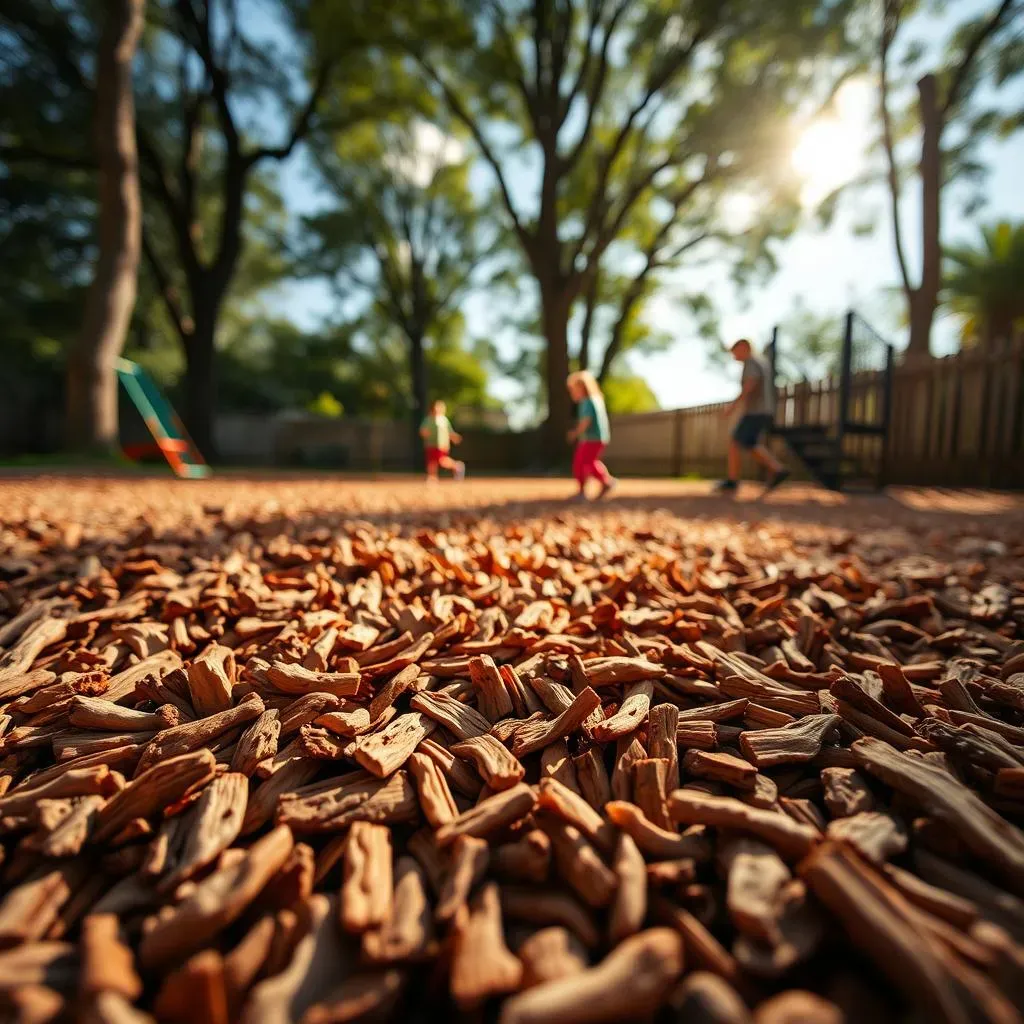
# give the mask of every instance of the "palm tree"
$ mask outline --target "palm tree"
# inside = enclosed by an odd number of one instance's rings
[[[981,245],[953,247],[945,252],[947,266],[943,297],[946,307],[962,319],[961,337],[965,346],[980,340],[987,344],[1012,338],[1015,328],[1024,324],[1024,223],[1001,222],[981,229]]]

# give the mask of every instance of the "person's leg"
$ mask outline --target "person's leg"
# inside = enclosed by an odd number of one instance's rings
[[[428,448],[425,451],[426,474],[428,482],[436,482],[438,478],[438,453],[436,449]]]
[[[723,493],[731,493],[737,491],[742,469],[742,452],[751,448],[756,442],[757,436],[756,431],[752,432],[752,426],[751,417],[744,415],[734,427],[730,440],[728,450],[728,466],[727,477],[717,485],[716,490]]]
[[[727,460],[727,476],[716,485],[714,489],[717,493],[731,494],[737,491],[739,479],[742,467],[742,447],[735,435],[729,441]]]
[[[592,474],[597,478],[602,485],[607,486],[611,482],[612,478],[605,465],[601,460],[601,456],[607,445],[602,442],[593,442],[594,446],[594,450],[592,455],[591,470]]]
[[[782,465],[764,444],[759,444],[750,451],[755,460],[770,470],[773,475],[778,473],[782,469]]]
[[[728,478],[735,483],[738,483],[742,470],[742,448],[739,442],[735,438],[731,438],[728,451]]]
[[[757,432],[750,450],[755,460],[769,470],[769,476],[764,493],[771,491],[784,481],[790,475],[789,470],[785,468],[763,442],[764,436],[771,424],[771,418],[766,416],[760,419]]]
[[[580,496],[585,496],[585,485],[593,471],[593,442],[581,441],[576,444],[573,462],[573,476],[578,485]]]
[[[597,447],[594,455],[593,468],[593,474],[602,483],[602,488],[599,497],[605,497],[616,485],[616,481],[612,476],[603,462],[600,458],[608,444],[601,442],[597,442]]]
[[[459,480],[463,479],[465,475],[465,466],[464,462],[453,459],[448,451],[442,451],[438,461],[441,467],[452,472],[454,479]]]

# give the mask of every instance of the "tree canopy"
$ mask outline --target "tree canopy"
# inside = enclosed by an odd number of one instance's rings
[[[982,228],[977,243],[948,247],[945,252],[946,270],[943,299],[949,309],[960,318],[963,339],[968,346],[980,340],[988,344],[1008,341],[1013,335],[1014,330],[1024,324],[1024,223],[999,222]]]
[[[272,413],[290,408],[405,418],[414,429],[430,396],[485,411],[516,382],[532,418],[546,418],[544,457],[561,459],[571,409],[563,378],[578,366],[595,372],[616,411],[653,409],[657,397],[639,374],[646,356],[717,334],[719,291],[705,287],[707,266],[749,288],[770,278],[785,239],[805,223],[801,185],[791,160],[796,133],[852,74],[879,73],[876,125],[912,352],[927,351],[936,305],[948,301],[984,334],[1006,318],[992,306],[1005,270],[992,246],[984,257],[956,246],[943,260],[946,184],[978,185],[984,169],[979,143],[1019,129],[1024,116],[1011,88],[1021,70],[1023,0],[979,0],[966,16],[949,6],[940,47],[917,48],[911,23],[933,9],[914,0],[781,0],[767,5],[734,0],[356,0],[149,0],[131,76],[136,159],[121,145],[120,192],[137,165],[142,202],[141,262],[132,317],[112,317],[118,343],[170,389],[201,449],[214,456],[213,415],[226,408]],[[112,7],[93,0],[11,0],[0,13],[0,311],[4,321],[9,390],[31,411],[64,404],[69,367],[102,237],[100,152],[91,135],[100,111],[102,28]],[[826,357],[819,313],[807,307],[788,323],[797,375],[814,374]],[[921,216],[910,218],[909,180],[921,178]],[[71,363],[74,382],[89,375]]]
[[[717,0],[688,0],[682,3],[563,0],[488,2],[457,0],[450,5],[470,43],[454,51],[440,39],[409,36],[404,42],[433,93],[470,134],[494,179],[497,195],[535,283],[543,337],[549,452],[561,450],[570,409],[562,382],[572,363],[568,332],[573,308],[616,249],[677,254],[697,234],[717,227],[721,198],[732,188],[774,177],[786,147],[785,116],[821,70],[821,58],[842,50],[852,0],[824,3],[807,0],[754,4]]]

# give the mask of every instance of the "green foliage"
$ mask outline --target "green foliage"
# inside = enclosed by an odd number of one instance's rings
[[[778,383],[789,383],[801,380],[817,380],[836,372],[843,339],[842,314],[813,310],[798,300],[779,325],[776,356],[776,374]]]
[[[960,318],[964,345],[969,345],[979,340],[990,341],[1010,338],[1015,327],[1024,327],[1024,223],[1001,222],[981,229],[979,242],[975,246],[962,245],[946,249],[946,270],[943,300],[948,309]]]
[[[341,417],[344,411],[342,404],[329,392],[323,391],[314,400],[307,405],[307,410],[315,415],[330,419],[336,419]]]
[[[786,121],[809,89],[832,74],[834,61],[850,48],[845,26],[861,0],[792,0],[760,5],[731,0],[596,4],[575,0],[543,5],[521,0],[449,0],[448,6],[473,41],[455,52],[441,39],[406,36],[405,44],[432,94],[469,133],[497,188],[492,204],[504,210],[508,226],[537,285],[553,359],[545,362],[552,374],[570,362],[562,329],[572,313],[582,322],[582,348],[574,355],[607,375],[623,351],[666,342],[643,326],[643,308],[651,290],[701,244],[717,242],[716,255],[733,263],[741,281],[772,267],[771,240],[788,233],[796,225],[796,190],[789,167]],[[757,221],[733,230],[727,221],[727,201],[738,190],[754,190]],[[560,395],[561,380],[546,380],[548,396]]]
[[[660,406],[656,396],[646,381],[641,377],[630,374],[608,376],[602,384],[607,409],[610,414],[644,413],[658,410]]]
[[[464,326],[459,306],[489,258],[496,237],[480,213],[469,186],[469,163],[464,157],[460,140],[421,118],[386,120],[316,137],[314,148],[315,163],[334,204],[303,222],[305,242],[297,263],[301,274],[327,277],[341,294],[360,295],[368,304],[362,320],[377,349],[393,348],[401,337],[408,352],[405,371],[397,374],[397,364],[389,374],[389,390],[400,380],[408,385],[405,407],[420,418],[429,392],[456,400],[458,395],[478,403],[487,383],[485,366],[460,344]]]

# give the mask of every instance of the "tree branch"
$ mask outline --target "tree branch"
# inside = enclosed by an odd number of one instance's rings
[[[954,70],[954,75],[941,110],[943,120],[956,105],[972,65],[985,42],[999,29],[1014,5],[1014,0],[1003,0],[1000,5],[981,26],[970,41],[962,54],[960,62]]]
[[[328,61],[320,68],[307,101],[296,117],[286,143],[278,147],[261,147],[248,154],[245,159],[248,168],[264,159],[283,160],[290,156],[296,146],[309,132],[316,109],[329,82],[333,69],[333,62]]]
[[[487,0],[487,5],[491,12],[495,30],[500,36],[510,58],[515,63],[515,73],[511,76],[516,87],[522,96],[532,123],[536,128],[537,118],[536,96],[530,92],[515,40],[508,28],[499,0]]]
[[[616,357],[620,354],[624,339],[624,331],[630,315],[638,302],[643,298],[647,280],[654,271],[666,265],[708,237],[710,232],[701,232],[685,241],[666,254],[659,253],[659,246],[666,236],[674,220],[671,218],[666,221],[645,253],[645,265],[632,281],[623,298],[618,316],[602,358],[601,366],[597,375],[599,382],[603,382],[611,371],[611,367]]]
[[[533,250],[533,239],[524,227],[513,202],[502,168],[495,154],[483,134],[478,123],[468,111],[455,92],[435,69],[419,55],[413,54],[415,60],[442,91],[449,107],[458,120],[462,122],[471,133],[484,158],[496,176],[503,203],[511,219],[516,234],[527,253]]]
[[[193,330],[192,320],[182,309],[178,300],[178,295],[169,275],[156,253],[146,230],[142,230],[142,243],[143,253],[155,281],[159,293],[177,333],[186,347],[190,344]]]
[[[209,78],[211,94],[218,111],[219,120],[229,151],[237,152],[240,145],[240,136],[228,102],[229,78],[228,72],[217,60],[211,36],[208,4],[203,4],[203,15],[198,14],[191,0],[177,0],[176,7],[182,22],[183,34],[187,28],[191,27],[193,38],[191,42],[201,60]]]
[[[609,46],[619,21],[628,7],[630,0],[620,0],[606,26],[598,59],[597,69],[588,89],[586,119],[579,138],[569,154],[561,160],[562,169],[567,171],[575,167],[592,135],[594,119],[604,91],[609,63]],[[565,115],[578,94],[588,70],[591,56],[591,38],[588,34],[588,48],[576,82],[570,92],[566,107]]]
[[[581,327],[579,349],[577,359],[579,370],[588,370],[590,357],[590,338],[600,290],[600,266],[596,264],[587,289],[585,299],[584,317]]]
[[[702,23],[696,29],[688,45],[680,48],[673,60],[666,63],[659,73],[649,80],[644,95],[630,111],[611,145],[599,162],[598,180],[573,260],[573,266],[582,252],[588,238],[596,234],[600,235],[598,219],[608,211],[607,193],[613,165],[624,148],[637,120],[655,97],[685,68],[699,45],[707,36],[711,27],[711,23]],[[668,160],[655,165],[625,206],[625,210],[632,206],[639,194],[659,171],[671,165],[677,158],[671,155]]]
[[[39,163],[59,168],[71,170],[84,170],[95,171],[97,167],[96,157],[74,154],[64,154],[50,151],[30,146],[5,146],[0,148],[0,161],[10,164],[17,163]]]
[[[900,191],[898,169],[895,153],[888,93],[888,61],[889,51],[899,27],[900,13],[900,0],[886,0],[885,4],[880,45],[880,112],[882,124],[883,147],[885,151],[887,164],[887,176],[895,250],[903,288],[908,300],[914,290],[910,280],[903,242],[900,218]]]
[[[27,4],[23,4],[18,7],[17,21],[36,37],[45,52],[79,89],[90,92],[94,89],[93,83],[87,80],[81,68],[72,57],[73,45],[77,40],[72,30],[68,18],[51,5],[46,5],[48,11],[52,12],[52,17],[42,18]],[[24,42],[24,37],[19,33],[19,38]]]
[[[586,260],[588,266],[599,258],[620,232],[630,211],[657,175],[680,161],[683,156],[680,152],[673,150],[662,160],[648,168],[646,172],[630,186],[626,188],[624,197],[617,213],[601,227]],[[713,166],[708,168],[702,176],[687,183],[672,201],[674,206],[673,217],[666,223],[670,224],[675,214],[700,186],[707,183],[718,171]],[[578,251],[582,252],[583,244],[587,235],[583,235]],[[586,273],[585,269],[576,273]]]
[[[170,178],[159,153],[141,126],[137,124],[137,146],[142,166],[149,169],[151,185],[147,185],[147,190],[160,202],[177,242],[180,257],[187,275],[191,276],[199,270],[199,263],[186,214],[180,200],[171,184]]]

